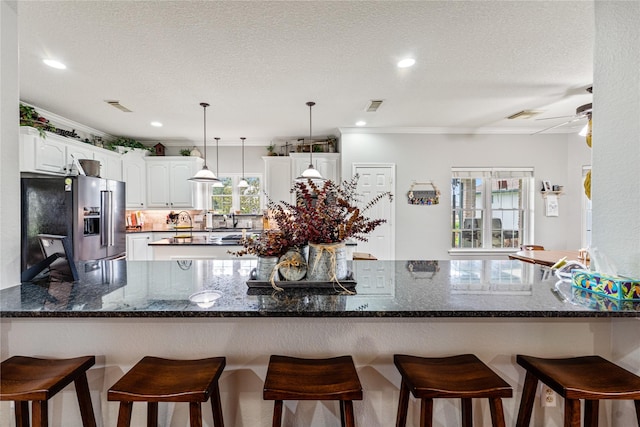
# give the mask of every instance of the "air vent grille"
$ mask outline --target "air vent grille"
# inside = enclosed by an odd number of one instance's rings
[[[129,109],[120,104],[119,101],[113,100],[105,100],[106,104],[107,103],[113,107],[120,110],[124,112],[131,112],[133,111]]]
[[[507,119],[527,119],[540,114],[544,111],[534,110],[523,110],[519,112],[507,117]]]
[[[383,100],[371,100],[365,110],[367,112],[376,112],[383,102]]]

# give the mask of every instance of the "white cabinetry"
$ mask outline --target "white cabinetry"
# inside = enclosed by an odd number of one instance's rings
[[[146,184],[147,180],[146,167],[146,163],[143,157],[135,155],[124,155],[122,158],[122,179],[126,184],[126,207],[132,209],[142,209],[146,207]]]
[[[197,193],[202,187],[187,180],[203,167],[203,159],[195,157],[160,157],[146,159],[147,187],[147,208],[165,208],[173,209],[177,208],[190,209],[196,209],[201,208],[197,202],[201,202],[202,198]]]
[[[265,165],[265,191],[269,198],[276,202],[282,201],[291,202],[292,198],[290,191],[293,185],[291,162],[291,157],[268,156],[263,158]]]
[[[66,175],[71,172],[71,165],[74,159],[78,160],[82,159],[97,160],[101,163],[100,176],[107,179],[122,180],[121,162],[119,154],[81,142],[48,132],[46,138],[42,138],[36,129],[28,127],[20,127],[20,170],[24,172],[33,172]]]
[[[67,163],[66,144],[59,140],[63,138],[48,133],[45,139],[41,138],[37,130],[29,127],[20,127],[20,170],[28,172],[39,172],[57,174],[63,175],[67,173]]]
[[[152,233],[129,233],[126,237],[126,248],[127,260],[134,261],[143,261],[152,260],[153,256],[152,248],[147,245],[152,241]]]
[[[314,167],[318,170],[324,179],[328,179],[333,181],[339,183],[341,179],[340,166],[340,153],[313,153],[312,159]],[[308,168],[310,160],[310,156],[309,153],[291,153],[290,156],[292,160],[292,179],[294,179],[302,174],[302,172]]]

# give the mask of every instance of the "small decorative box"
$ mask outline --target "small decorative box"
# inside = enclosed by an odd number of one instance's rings
[[[577,288],[582,289],[611,298],[619,300],[640,300],[640,280],[606,275],[585,270],[574,270],[572,274],[572,285]]]

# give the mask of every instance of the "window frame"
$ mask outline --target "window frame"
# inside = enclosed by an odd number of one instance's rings
[[[483,208],[475,208],[475,210],[482,211],[482,218],[480,230],[482,234],[482,243],[480,247],[453,247],[455,239],[451,238],[449,253],[510,253],[519,250],[519,246],[530,241],[534,233],[534,186],[534,168],[530,167],[451,167],[451,185],[454,179],[467,179],[482,178],[482,186]],[[486,218],[493,219],[493,210],[492,206],[493,188],[492,184],[494,180],[498,183],[506,177],[523,179],[523,187],[521,192],[522,202],[522,234],[519,238],[518,247],[492,247],[492,221]],[[450,212],[454,212],[453,199],[454,201],[453,186],[449,204]],[[456,230],[450,220],[449,225],[450,234],[452,238]],[[501,208],[495,211],[502,211]]]
[[[231,205],[231,210],[234,212],[241,211],[240,204],[240,199],[242,195],[240,193],[241,189],[238,188],[238,184],[242,178],[242,174],[236,173],[224,173],[219,176],[220,179],[228,178],[231,179],[231,183],[232,193],[230,194],[232,202]],[[258,193],[259,194],[251,195],[259,199],[259,207],[257,212],[253,213],[246,213],[249,215],[260,215],[265,206],[264,187],[264,174],[260,173],[245,173],[244,177],[247,179],[257,178],[260,182],[260,187]],[[208,193],[208,203],[210,210],[214,211],[214,206],[213,197],[217,195],[213,195],[214,187],[212,186]],[[216,212],[219,214],[229,214],[229,212]]]

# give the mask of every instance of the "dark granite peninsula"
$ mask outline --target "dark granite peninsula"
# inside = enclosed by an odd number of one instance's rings
[[[58,357],[94,354],[99,362],[89,372],[90,388],[99,425],[116,425],[118,405],[106,400],[106,390],[143,355],[183,358],[227,356],[227,366],[220,380],[225,425],[261,427],[271,426],[272,402],[262,401],[262,387],[270,354],[284,354],[303,357],[319,357],[352,354],[364,389],[364,401],[353,403],[358,426],[385,427],[395,424],[400,377],[393,365],[393,354],[440,355],[474,353],[514,387],[514,398],[503,400],[507,425],[514,425],[525,374],[515,362],[515,354],[554,356],[600,354],[637,373],[640,369],[635,362],[640,348],[639,304],[622,304],[574,292],[568,284],[558,283],[545,267],[514,261],[354,261],[351,265],[357,283],[354,296],[329,289],[318,291],[299,289],[276,293],[269,289],[248,288],[246,282],[256,260],[239,258],[231,260],[118,261],[78,264],[81,281],[73,285],[63,282],[17,286],[0,291],[2,359],[18,354]],[[285,424],[313,426],[339,425],[339,406],[315,402],[286,402]],[[600,412],[602,426],[623,427],[635,423],[634,406],[622,401]],[[435,426],[459,425],[459,403],[452,401],[434,405]],[[562,403],[554,407],[535,406],[532,425],[562,426]],[[66,392],[49,412],[62,414],[56,425],[72,425],[76,420],[73,391]],[[187,425],[188,412],[176,407],[161,406],[160,424]],[[477,425],[491,425],[487,402],[473,402]],[[212,303],[191,303],[188,297],[204,290],[215,290],[222,295]],[[144,425],[145,410],[134,411],[133,425]],[[0,402],[0,417],[10,417],[13,412],[6,402]],[[408,425],[415,425],[419,410],[412,404]],[[11,425],[7,419],[0,419],[0,426]]]
[[[114,261],[83,262],[78,265],[80,280],[74,284],[57,281],[17,286],[2,291],[0,306],[3,317],[272,317],[288,316],[311,317],[612,317],[637,317],[640,313],[640,301],[621,302],[572,289],[569,283],[559,281],[544,267],[512,260],[408,261],[355,261],[350,264],[357,283],[353,294],[344,291],[337,285],[316,289],[297,285],[279,293],[268,287],[247,287],[250,272],[257,260],[241,258],[234,260]],[[204,303],[190,300],[191,295],[214,290],[217,298]]]

